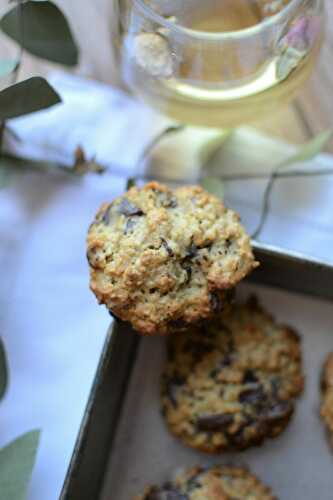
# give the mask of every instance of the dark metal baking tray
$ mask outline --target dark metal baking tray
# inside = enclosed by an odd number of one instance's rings
[[[141,338],[121,322],[114,322],[109,329],[89,399],[60,498],[62,500],[98,500],[111,450],[116,434],[122,407]],[[253,282],[280,288],[293,292],[297,292],[329,300],[333,300],[333,266],[298,254],[291,253],[281,249],[253,242],[256,257],[262,264],[248,279]]]

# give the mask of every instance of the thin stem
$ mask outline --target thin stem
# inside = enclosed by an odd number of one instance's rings
[[[148,160],[147,159],[155,148],[166,136],[182,131],[185,127],[186,126],[179,124],[181,125],[174,125],[169,127],[165,129],[155,137],[147,144],[139,158],[138,163],[137,161],[137,166],[140,167],[144,161]]]
[[[329,175],[333,174],[333,168],[322,168],[324,169],[308,170],[301,170],[285,172],[276,173],[275,178],[278,179],[298,177],[303,177],[322,176]],[[270,178],[271,174],[260,173],[258,172],[247,174],[235,174],[223,176],[223,181],[226,182],[242,181],[255,180],[264,180]]]
[[[268,182],[264,193],[263,198],[261,213],[258,225],[256,229],[251,236],[254,239],[258,239],[259,236],[266,222],[268,215],[270,207],[270,202],[271,194],[275,181],[277,177],[277,171],[273,171]]]

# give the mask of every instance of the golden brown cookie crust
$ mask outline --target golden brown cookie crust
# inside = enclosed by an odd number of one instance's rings
[[[170,431],[187,445],[208,453],[217,453],[222,451],[241,450],[260,444],[265,438],[278,436],[286,427],[294,411],[294,399],[301,394],[304,382],[302,370],[301,347],[299,336],[290,328],[276,324],[270,314],[263,310],[253,297],[246,304],[234,304],[229,311],[221,315],[219,319],[198,328],[194,328],[185,335],[181,333],[168,339],[168,359],[166,368],[162,377],[162,410]]]
[[[257,264],[254,259],[249,238],[239,221],[238,214],[224,207],[221,201],[197,186],[182,187],[173,191],[153,181],[142,188],[133,187],[122,197],[102,206],[89,230],[87,244],[87,254],[90,266],[90,286],[101,304],[105,304],[116,317],[131,323],[136,330],[143,334],[166,334],[212,316],[224,306],[226,293],[247,275]]]
[[[322,403],[321,406],[321,416],[324,421],[326,425],[327,430],[330,442],[333,448],[333,353],[330,353],[327,357],[323,368],[321,380]]]
[[[175,480],[161,487],[155,486],[147,488],[144,494],[133,500],[236,500],[277,500],[270,489],[262,483],[259,479],[244,468],[224,465],[218,465],[209,468],[195,467],[178,476]]]

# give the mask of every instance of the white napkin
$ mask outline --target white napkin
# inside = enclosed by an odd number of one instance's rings
[[[61,175],[40,174],[29,172],[13,177],[8,187],[0,191],[0,260],[2,272],[0,295],[0,330],[7,346],[11,375],[9,392],[0,410],[1,418],[0,440],[3,444],[25,431],[35,427],[43,429],[42,440],[30,491],[30,499],[56,500],[59,495],[79,427],[110,318],[104,309],[98,307],[88,288],[88,273],[85,255],[85,240],[87,228],[99,204],[120,194],[124,188],[126,175],[135,173],[134,165],[148,140],[168,123],[127,95],[98,83],[57,73],[51,81],[64,98],[65,105],[14,121],[10,125],[22,141],[16,145],[16,153],[42,159],[49,158],[71,165],[76,145],[81,144],[88,155],[115,167],[117,175],[93,176],[77,179]],[[325,259],[332,259],[333,228],[332,211],[333,179],[328,176],[277,181],[272,201],[272,211],[262,236],[265,241],[286,246]],[[244,129],[226,143],[220,160],[215,167],[229,173],[265,170],[291,150],[290,146],[262,137],[260,148],[255,148],[253,141],[260,141],[254,132]],[[201,141],[217,133],[188,130],[185,140],[170,137],[154,155],[151,172],[156,172],[156,158],[159,158],[159,174],[175,177],[198,177],[197,148]],[[253,227],[258,216],[258,210],[264,185],[263,181],[227,182],[227,203],[240,210],[247,227]],[[326,168],[333,167],[333,157],[324,154],[311,165]],[[240,141],[238,159],[234,158],[234,141]],[[183,152],[185,142],[191,148]]]

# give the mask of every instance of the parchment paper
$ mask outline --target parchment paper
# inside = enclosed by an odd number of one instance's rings
[[[197,464],[228,463],[247,465],[266,483],[271,486],[279,500],[333,500],[333,455],[330,450],[319,414],[320,397],[319,392],[319,380],[322,363],[327,352],[333,349],[333,304],[264,287],[242,285],[237,295],[241,298],[246,298],[250,292],[255,292],[263,303],[281,323],[288,323],[299,331],[303,338],[304,368],[306,376],[305,396],[298,402],[295,416],[285,432],[278,438],[266,441],[263,446],[239,453],[223,454],[216,457],[211,457],[187,448],[167,431],[160,412],[159,391],[159,379],[165,356],[165,340],[160,338],[148,338],[143,340],[131,382],[119,430],[111,458],[101,500],[130,500],[135,495],[141,493],[145,486],[151,484],[159,484],[171,478],[181,468]]]

